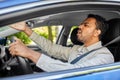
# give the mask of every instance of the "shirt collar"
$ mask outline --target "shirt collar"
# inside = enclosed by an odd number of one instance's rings
[[[96,49],[102,47],[102,42],[100,41],[96,43],[87,47],[86,47],[88,51],[90,51],[94,49]]]

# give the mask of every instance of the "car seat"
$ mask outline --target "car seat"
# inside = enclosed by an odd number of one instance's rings
[[[82,45],[83,43],[79,41],[78,41],[77,37],[77,33],[79,28],[74,28],[72,32],[71,33],[70,37],[71,41],[74,45]]]
[[[108,21],[108,23],[109,27],[105,34],[106,35],[103,35],[102,39],[103,45],[104,45],[117,37],[120,36],[120,18],[115,18]],[[116,62],[120,61],[120,42],[118,42],[120,41],[116,42],[112,44],[107,46],[108,49],[110,50],[114,57],[115,61]]]

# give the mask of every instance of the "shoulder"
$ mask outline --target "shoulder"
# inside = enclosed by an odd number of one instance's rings
[[[113,55],[107,47],[104,47],[100,49],[95,52],[99,55],[103,55],[106,56],[104,55],[108,56],[106,55],[111,56],[113,57]]]

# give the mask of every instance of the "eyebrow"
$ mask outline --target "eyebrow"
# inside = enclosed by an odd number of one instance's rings
[[[88,24],[88,22],[83,22],[80,24]]]
[[[88,22],[84,22],[81,24],[91,24]]]

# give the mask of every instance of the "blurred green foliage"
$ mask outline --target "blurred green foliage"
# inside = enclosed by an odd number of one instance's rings
[[[21,40],[24,44],[28,44],[32,42],[30,39],[29,37],[28,39],[28,37],[25,33],[21,32],[14,34],[8,37],[8,38],[12,38],[10,37],[15,36]]]
[[[42,36],[50,40],[55,43],[56,41],[56,37],[57,37],[59,33],[58,32],[59,28],[58,30],[58,26],[42,26],[44,27],[34,28],[33,31]],[[22,32],[18,32],[20,33],[17,33],[8,37],[9,39],[11,36],[15,36],[20,39],[21,39],[24,44],[31,44],[32,40],[24,33]],[[73,29],[78,27],[79,26],[74,26],[71,28],[70,35]],[[69,43],[71,43],[70,41]],[[50,27],[50,28],[49,29],[49,27]],[[52,32],[49,32],[50,31]]]
[[[41,27],[33,29],[33,31],[42,36],[48,39],[49,38],[48,35],[49,34],[48,30],[49,32],[48,28],[49,30],[48,26],[43,26],[45,27]],[[13,36],[15,36],[20,39],[21,39],[24,44],[29,44],[33,41],[25,34],[26,33],[20,32],[18,33],[17,33],[8,37],[9,38]],[[57,27],[52,26],[54,27],[51,28],[52,32],[51,34],[54,39],[56,36],[56,31],[57,33],[56,28]],[[52,39],[51,41],[53,41]]]

